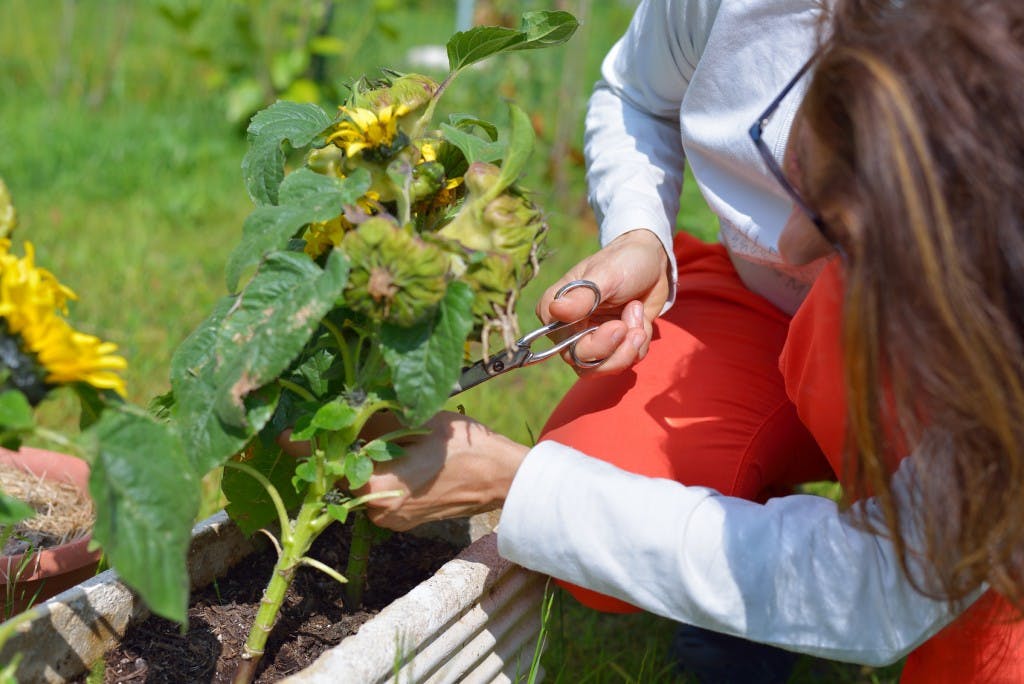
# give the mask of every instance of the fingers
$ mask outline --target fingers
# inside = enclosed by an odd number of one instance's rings
[[[594,332],[581,339],[576,346],[576,358],[585,361],[605,359],[600,365],[592,368],[576,368],[579,374],[607,374],[618,373],[631,367],[647,354],[653,329],[643,314],[643,305],[635,300],[624,307],[621,319],[604,323]],[[574,363],[571,357],[567,352],[564,357],[568,363]]]

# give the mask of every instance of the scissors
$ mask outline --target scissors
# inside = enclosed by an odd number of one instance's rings
[[[512,348],[500,351],[487,359],[483,359],[463,368],[459,379],[449,396],[454,396],[483,382],[514,369],[539,363],[567,349],[575,366],[582,368],[597,367],[606,359],[587,361],[579,359],[576,354],[576,346],[579,340],[598,329],[596,325],[575,333],[557,343],[550,348],[539,352],[534,352],[531,347],[535,341],[553,332],[572,326],[589,317],[601,302],[601,294],[597,285],[589,280],[574,280],[561,287],[556,293],[553,299],[557,299],[573,289],[584,288],[591,290],[596,298],[592,306],[584,317],[570,322],[555,321],[526,334],[517,340]]]

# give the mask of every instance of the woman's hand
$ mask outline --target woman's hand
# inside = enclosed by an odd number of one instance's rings
[[[398,531],[404,531],[425,522],[486,512],[502,506],[517,470],[529,449],[491,430],[477,421],[456,413],[441,413],[426,424],[431,432],[402,443],[405,453],[392,461],[376,464],[375,473],[368,483],[355,494],[360,495],[391,491],[402,491],[399,496],[374,499],[367,504],[367,513],[375,524]]]
[[[607,359],[589,373],[615,373],[629,368],[646,355],[653,332],[653,321],[660,313],[669,296],[670,286],[668,268],[669,260],[662,243],[654,233],[645,229],[638,229],[621,235],[595,254],[581,261],[543,294],[536,308],[536,314],[545,324],[555,320],[570,322],[584,317],[593,305],[593,294],[587,288],[577,288],[557,299],[553,297],[560,287],[573,280],[584,279],[594,282],[602,293],[602,302],[585,323],[601,325],[598,330],[580,340],[576,349],[577,357],[583,360]],[[572,362],[567,351],[563,356],[567,362]]]

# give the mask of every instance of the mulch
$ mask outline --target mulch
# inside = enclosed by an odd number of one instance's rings
[[[179,625],[154,616],[131,628],[119,647],[105,655],[104,683],[140,682],[147,684],[230,683],[275,559],[273,549],[268,548],[241,562],[226,577],[194,594],[190,603],[188,632],[182,635]],[[261,662],[255,682],[273,682],[306,668],[323,652],[354,632],[377,612],[427,578],[460,550],[454,544],[403,534],[395,534],[372,548],[363,606],[353,610],[343,604],[343,586],[313,568],[302,567],[297,572]],[[334,524],[319,537],[309,555],[344,573],[349,543],[349,527]]]

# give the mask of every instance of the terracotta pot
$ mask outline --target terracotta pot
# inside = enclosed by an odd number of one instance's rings
[[[72,542],[32,552],[26,562],[25,554],[0,556],[0,608],[6,615],[13,615],[36,603],[43,601],[83,581],[96,574],[101,552],[87,550],[91,537],[87,535]],[[37,448],[24,447],[16,452],[0,448],[0,463],[16,467],[49,481],[70,483],[88,496],[89,465],[78,458]]]

